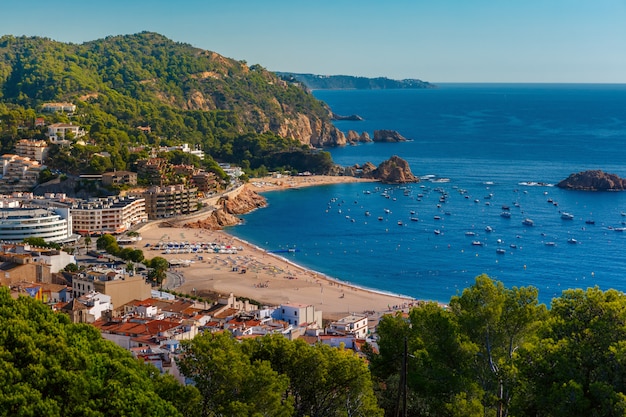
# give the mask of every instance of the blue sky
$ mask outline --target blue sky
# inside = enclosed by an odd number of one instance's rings
[[[626,0],[390,0],[386,2],[370,0],[349,1],[345,0],[219,0],[109,0],[96,2],[89,0],[65,0],[61,2],[31,0],[27,1],[6,1],[0,8],[1,21],[0,34],[41,36],[64,42],[80,43],[113,35],[152,31],[160,33],[175,41],[186,43],[275,71],[354,75],[371,77],[384,76],[395,79],[414,78],[435,82],[561,82],[626,83]]]

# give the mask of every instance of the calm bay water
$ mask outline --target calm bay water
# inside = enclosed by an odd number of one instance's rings
[[[231,233],[268,250],[298,248],[298,252],[285,254],[288,259],[334,278],[373,289],[446,302],[459,291],[473,283],[475,277],[483,272],[509,286],[537,286],[542,302],[548,303],[564,289],[596,286],[626,291],[626,232],[619,231],[626,226],[626,192],[597,193],[566,191],[551,186],[574,172],[597,168],[626,178],[626,85],[464,85],[456,84],[430,90],[318,91],[314,95],[328,103],[336,114],[358,114],[366,120],[360,122],[342,121],[335,124],[340,129],[372,132],[377,129],[395,129],[411,141],[394,144],[367,144],[330,149],[335,161],[344,166],[368,161],[377,164],[395,154],[407,160],[414,174],[429,179],[404,186],[387,186],[375,183],[345,184],[266,193],[270,207],[245,215],[245,224],[229,229]],[[526,217],[533,220],[534,227],[521,224]],[[573,214],[573,220],[562,219],[563,212]],[[510,211],[510,218],[502,217],[501,212]]]

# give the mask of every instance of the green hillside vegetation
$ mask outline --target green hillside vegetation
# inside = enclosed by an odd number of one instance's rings
[[[345,75],[323,75],[280,72],[276,73],[283,79],[290,82],[298,82],[304,84],[307,88],[312,90],[341,89],[363,89],[367,90],[374,89],[412,89],[435,88],[436,86],[428,82],[417,79],[411,79],[395,80],[384,77],[369,78]]]
[[[41,115],[41,105],[46,102],[72,101],[78,108],[74,115],[60,114],[43,114],[48,122],[72,122],[85,128],[88,133],[87,144],[53,154],[48,164],[52,167],[78,171],[87,166],[92,173],[115,169],[130,169],[137,158],[146,156],[132,153],[130,147],[189,144],[205,151],[209,159],[236,164],[252,172],[262,166],[269,169],[280,168],[326,172],[332,164],[329,153],[313,151],[308,144],[279,136],[279,128],[287,119],[303,114],[329,123],[329,110],[325,105],[297,86],[281,81],[277,76],[257,65],[252,66],[185,44],[175,42],[155,33],[145,32],[133,35],[110,37],[78,45],[62,43],[43,38],[4,36],[0,38],[0,136],[3,152],[12,152],[16,140],[24,138],[45,138],[45,128],[34,128],[34,118]],[[102,150],[112,155],[107,161],[92,161],[92,156]],[[138,126],[150,126],[150,134],[137,130]]]

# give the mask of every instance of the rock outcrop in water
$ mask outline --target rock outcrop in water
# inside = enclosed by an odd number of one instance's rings
[[[355,114],[347,116],[344,116],[333,113],[331,113],[331,118],[332,120],[341,121],[363,121],[364,119],[360,116]]]
[[[415,182],[419,182],[419,178],[412,173],[407,161],[397,156],[392,156],[391,158],[383,162],[374,170],[368,173],[363,172],[363,178],[371,178],[376,179],[384,183],[397,184]]]
[[[590,170],[572,174],[566,179],[558,183],[557,187],[565,189],[575,190],[596,191],[622,191],[626,189],[626,179],[623,179],[614,174],[605,173],[600,170]]]
[[[398,132],[394,130],[375,130],[373,140],[375,142],[404,142],[408,140]]]
[[[363,132],[359,135],[356,131],[352,130],[349,130],[346,134],[346,139],[348,144],[367,143],[372,142],[372,140],[367,132]]]

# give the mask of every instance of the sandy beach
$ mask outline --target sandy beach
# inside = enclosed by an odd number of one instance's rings
[[[415,300],[364,289],[336,281],[329,277],[299,266],[281,257],[236,238],[221,230],[213,230],[176,227],[163,227],[157,222],[150,222],[138,230],[142,238],[135,246],[142,249],[146,258],[161,256],[171,261],[180,261],[189,265],[172,268],[182,277],[182,282],[176,291],[191,294],[200,294],[204,289],[226,295],[232,293],[237,296],[251,298],[269,305],[277,305],[287,303],[310,304],[323,311],[324,318],[336,318],[351,313],[361,313],[386,312],[410,306]],[[289,188],[347,182],[364,181],[351,177],[305,176],[297,177],[257,179],[246,185],[259,192]],[[230,248],[232,253],[166,253],[162,250],[151,250],[155,245],[185,242],[192,244],[211,243]]]

